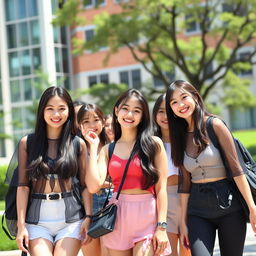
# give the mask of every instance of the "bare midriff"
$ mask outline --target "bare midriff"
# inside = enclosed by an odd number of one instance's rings
[[[146,190],[136,189],[125,189],[127,190],[122,190],[121,193],[122,194],[134,195],[137,194],[151,194],[151,192]]]
[[[195,183],[204,183],[213,182],[221,180],[226,179],[226,177],[217,177],[219,178],[214,178],[202,179],[194,181],[192,182]]]
[[[178,175],[172,175],[168,177],[167,182],[167,186],[179,185],[178,184]]]

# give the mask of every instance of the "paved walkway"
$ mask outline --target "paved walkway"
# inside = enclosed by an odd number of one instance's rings
[[[247,227],[247,233],[245,245],[243,256],[256,256],[256,238],[253,233],[250,224],[248,224]],[[16,250],[14,251],[10,251],[0,252],[0,256],[19,256],[21,255],[20,251]],[[216,242],[215,250],[213,255],[216,256],[220,256],[220,250],[219,252],[218,242]],[[79,252],[78,256],[83,256],[81,252]],[[230,239],[232,239],[232,234],[230,234]],[[95,256],[97,256],[96,254]],[[231,254],[230,256],[232,256]]]

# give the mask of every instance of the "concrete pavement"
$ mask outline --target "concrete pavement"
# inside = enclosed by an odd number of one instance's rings
[[[247,234],[246,239],[243,256],[256,256],[256,238],[254,235],[251,227],[250,224],[247,224]],[[13,251],[8,251],[0,252],[0,256],[20,256],[21,254],[21,252],[17,250]],[[218,241],[216,241],[214,253],[213,255],[216,256],[220,256],[219,246],[218,245]],[[78,256],[83,256],[81,252],[79,252]],[[232,239],[232,234],[230,234],[230,239]],[[95,256],[97,256],[96,254]],[[231,254],[230,256],[232,256]]]

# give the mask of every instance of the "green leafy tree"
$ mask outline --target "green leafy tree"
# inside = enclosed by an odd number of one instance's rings
[[[126,84],[105,84],[99,83],[101,84],[96,84],[91,87],[92,88],[86,89],[79,89],[70,92],[73,99],[76,99],[85,94],[89,95],[93,98],[93,102],[103,110],[105,114],[107,114],[112,113],[114,104],[121,93],[122,93],[128,89]]]
[[[73,38],[74,54],[83,53],[85,49],[97,51],[103,46],[109,46],[105,61],[107,62],[111,55],[116,53],[120,47],[127,46],[134,57],[146,70],[154,76],[162,80],[167,87],[171,82],[165,72],[173,72],[174,67],[178,68],[186,79],[196,86],[204,98],[208,96],[210,91],[218,84],[223,83],[224,79],[232,72],[235,78],[234,69],[247,69],[250,65],[254,64],[252,60],[256,53],[255,43],[256,31],[256,0],[228,0],[224,1],[208,0],[203,1],[197,0],[132,0],[121,3],[123,9],[122,13],[109,14],[104,12],[96,16],[93,22],[96,26],[95,36],[89,41],[85,42],[81,39]],[[80,1],[68,0],[63,4],[63,8],[58,10],[54,21],[54,25],[81,25],[83,18],[80,12],[85,11]],[[253,46],[246,56],[240,57],[239,52],[244,46]],[[243,83],[236,83],[234,90],[237,90],[237,86],[248,94],[248,86],[243,87]],[[231,82],[229,89],[233,89]]]

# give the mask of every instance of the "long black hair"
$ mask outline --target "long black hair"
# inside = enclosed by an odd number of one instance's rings
[[[113,126],[115,142],[119,140],[122,134],[121,127],[117,119],[115,111],[116,108],[120,108],[123,105],[132,97],[136,97],[141,105],[142,111],[142,118],[137,128],[137,136],[136,140],[135,145],[131,154],[134,155],[139,152],[140,161],[143,173],[145,180],[143,185],[143,189],[146,189],[155,184],[159,180],[159,175],[157,169],[155,168],[154,161],[155,156],[159,148],[157,144],[152,137],[151,133],[150,124],[150,116],[148,104],[146,99],[143,94],[139,91],[135,89],[130,89],[121,95],[114,106],[113,113]]]
[[[205,115],[210,115],[205,109],[202,97],[200,95],[193,85],[186,81],[181,80],[177,80],[172,83],[169,86],[166,93],[166,111],[169,125],[170,137],[172,144],[173,149],[171,154],[174,164],[179,167],[183,165],[184,156],[184,152],[186,148],[186,140],[187,134],[188,124],[185,119],[179,117],[174,114],[170,104],[171,99],[173,94],[175,90],[179,89],[192,95],[195,102],[195,109],[192,115],[192,118],[194,122],[194,142],[199,148],[199,153],[206,148],[208,141],[206,127],[204,120]]]
[[[74,109],[72,100],[68,92],[64,88],[60,87],[53,86],[46,89],[42,95],[40,99],[38,108],[37,113],[35,129],[28,161],[29,164],[27,169],[30,178],[37,178],[42,177],[50,171],[57,172],[61,178],[66,179],[72,176],[76,175],[78,167],[77,158],[73,143],[74,131]],[[44,118],[44,111],[47,104],[50,99],[55,96],[58,96],[67,103],[69,112],[68,117],[66,121],[63,125],[60,136],[58,139],[58,148],[56,161],[54,166],[49,166],[46,159],[47,157],[48,146],[47,129],[47,125]]]
[[[107,140],[104,127],[105,119],[103,111],[96,105],[94,104],[84,103],[80,108],[77,115],[77,120],[80,125],[85,117],[86,113],[91,112],[95,112],[100,119],[102,123],[103,127],[102,131],[99,136],[100,142],[103,144],[101,145],[105,145]],[[85,139],[86,144],[88,143]]]
[[[159,96],[156,101],[153,108],[152,113],[152,119],[153,131],[154,135],[160,137],[162,140],[162,135],[161,128],[157,122],[156,120],[157,114],[162,103],[165,99],[165,94],[163,94]]]

